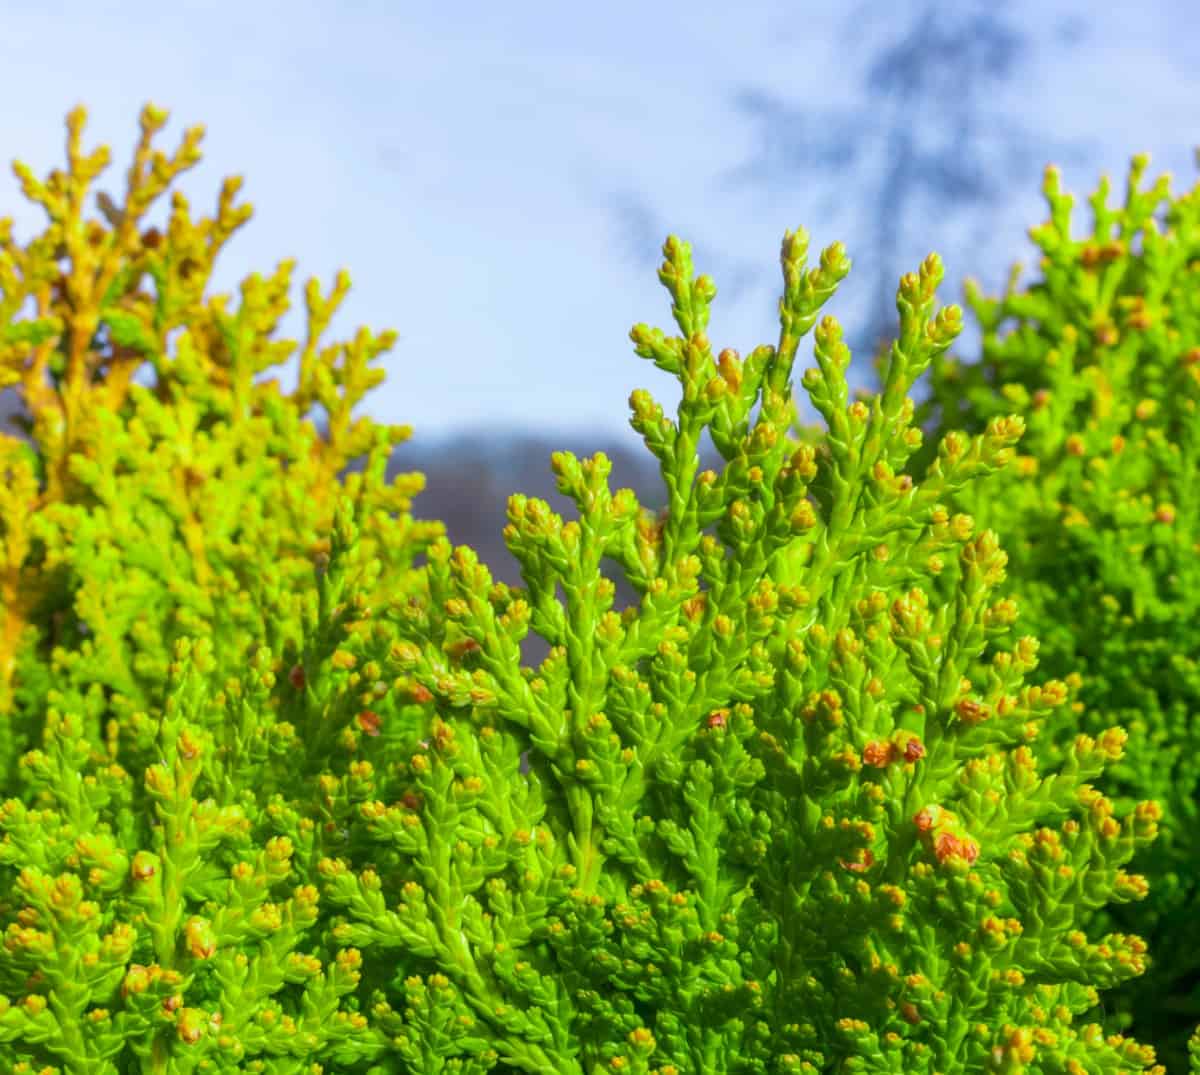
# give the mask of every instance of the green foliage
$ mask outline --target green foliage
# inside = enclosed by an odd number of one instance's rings
[[[246,282],[240,316],[200,300],[179,262],[231,231],[228,213],[194,231],[177,203],[175,238],[136,239],[137,183],[109,233],[78,218],[86,174],[73,115],[70,175],[26,188],[48,206],[51,231],[22,252],[8,241],[0,271],[8,330],[0,364],[34,412],[33,449],[7,441],[3,539],[10,766],[0,810],[0,1061],[18,1073],[495,1073],[1108,1072],[1157,1071],[1152,1051],[1089,1020],[1102,992],[1142,973],[1146,946],[1135,936],[1092,928],[1095,909],[1143,897],[1146,883],[1123,868],[1156,833],[1156,804],[1117,806],[1091,785],[1124,754],[1120,728],[1077,736],[1040,769],[1030,744],[1072,701],[1077,678],[1026,682],[1039,660],[1036,640],[1012,635],[1017,605],[1002,593],[1006,559],[994,534],[947,505],[1010,460],[1023,422],[998,415],[973,437],[947,436],[919,482],[907,470],[922,441],[908,390],[959,332],[958,308],[934,309],[942,268],[935,254],[899,284],[900,327],[878,397],[849,403],[840,326],[820,312],[851,265],[836,243],[809,269],[805,233],[786,235],[778,344],[714,354],[706,332],[716,285],[693,272],[688,244],[668,238],[660,271],[680,335],[635,326],[634,350],[680,380],[683,397],[674,420],[643,390],[631,396],[632,423],[660,464],[668,510],[657,517],[608,483],[609,460],[555,453],[553,472],[579,517],[566,521],[541,500],[512,496],[504,539],[522,567],[523,587],[495,583],[486,565],[406,515],[415,479],[385,487],[381,473],[394,433],[348,422],[349,404],[372,380],[373,343],[307,354],[297,394],[252,382],[283,350],[268,340],[287,281]],[[816,362],[802,380],[828,431],[791,443],[793,365],[801,338],[813,330]],[[60,245],[74,261],[59,307],[48,301]],[[532,630],[551,647],[540,667],[523,667],[520,644]],[[156,389],[129,383],[146,347],[155,354]],[[328,442],[302,425],[316,400],[332,415]],[[617,570],[639,595],[631,608],[613,608]],[[724,464],[699,473],[697,447],[709,436]],[[364,477],[336,477],[353,453],[370,453]],[[138,299],[139,266],[154,264],[156,292]]]
[[[148,147],[167,115],[148,106],[122,209],[104,192],[96,198],[108,225],[82,216],[87,188],[108,162],[107,149],[81,155],[82,109],[68,117],[68,169],[39,182],[23,164],[14,166],[28,196],[47,210],[49,227],[25,246],[13,241],[10,220],[0,221],[1,382],[16,387],[31,415],[26,440],[0,435],[0,758],[3,762],[3,921],[10,927],[0,965],[0,990],[26,1000],[6,1010],[4,1060],[53,1058],[68,1071],[126,1070],[149,1045],[182,977],[174,970],[187,907],[217,901],[227,915],[255,917],[287,863],[286,843],[248,843],[244,832],[277,782],[292,783],[299,735],[319,751],[346,725],[309,729],[277,714],[263,682],[298,660],[325,660],[329,643],[305,630],[319,608],[313,569],[328,561],[332,516],[339,501],[353,507],[371,563],[355,577],[356,601],[419,591],[413,560],[442,529],[407,514],[421,476],[383,480],[388,456],[410,431],[351,417],[351,410],[384,375],[370,365],[396,338],[361,330],[351,343],[321,346],[321,336],[350,284],[344,272],[326,297],[314,279],[306,286],[307,326],[296,391],[254,380],[298,349],[295,342],[273,338],[287,305],[293,263],[243,281],[236,310],[225,295],[206,296],[214,259],[251,210],[232,203],[241,180],[224,182],[215,217],[192,221],[186,199],[175,191],[166,230],[145,226],[142,218],[180,172],[198,162],[201,128],[190,129],[172,159]],[[171,768],[178,749],[170,715],[186,687],[178,654],[189,652],[193,636],[210,687],[229,690],[211,747],[225,758],[219,774]],[[246,884],[213,888],[216,870],[235,863],[228,841],[256,871]],[[94,1066],[128,1037],[122,1068]],[[328,432],[322,435],[307,417],[316,404],[326,412]],[[141,882],[157,877],[168,883],[148,904]],[[255,960],[253,973],[279,979],[272,963]],[[354,975],[319,986],[332,998]],[[289,947],[280,936],[272,959],[285,962]],[[338,475],[359,459],[363,468],[342,480]],[[196,780],[213,793],[191,799]],[[150,373],[152,388],[133,379]]]
[[[0,733],[0,755],[8,778],[51,704],[85,713],[92,722],[120,717],[123,730],[142,726],[160,705],[175,639],[187,636],[211,639],[224,675],[233,674],[262,643],[280,651],[300,644],[299,605],[340,496],[349,496],[365,515],[368,547],[378,551],[384,577],[393,588],[441,525],[414,523],[407,510],[423,479],[409,474],[388,485],[382,476],[393,445],[407,439],[409,429],[350,419],[351,410],[384,375],[370,363],[391,346],[396,334],[361,331],[351,343],[320,347],[320,338],[350,284],[343,272],[327,298],[313,279],[306,286],[307,338],[300,350],[299,385],[292,393],[254,379],[298,350],[297,342],[272,338],[288,304],[292,262],[284,261],[270,278],[247,277],[234,311],[226,295],[205,296],[216,256],[251,210],[233,203],[240,179],[224,182],[215,217],[191,221],[187,200],[175,191],[165,233],[139,222],[179,173],[198,162],[201,127],[189,130],[174,158],[149,150],[150,137],[166,122],[165,114],[147,107],[123,209],[103,193],[97,198],[109,226],[81,216],[87,189],[109,160],[106,148],[84,157],[79,148],[83,110],[68,119],[68,169],[39,182],[25,165],[14,165],[27,195],[45,209],[51,225],[24,248],[11,239],[11,221],[0,222],[0,301],[8,342],[0,347],[0,382],[17,386],[32,417],[31,442],[0,434],[0,706],[11,701],[11,718]],[[323,437],[306,417],[317,404],[328,414],[328,433]],[[348,463],[365,456],[364,470],[338,482]],[[139,374],[153,374],[153,388],[134,380]]]
[[[973,284],[967,294],[984,332],[982,360],[973,366],[935,359],[924,417],[938,415],[936,442],[946,431],[981,429],[996,416],[1017,408],[1028,427],[1015,465],[960,492],[954,503],[1000,533],[1011,555],[1010,570],[1025,626],[1042,640],[1042,667],[1052,674],[1082,673],[1078,712],[1041,745],[1042,756],[1052,759],[1079,730],[1094,732],[1117,721],[1130,731],[1130,749],[1106,778],[1118,804],[1151,797],[1164,806],[1163,836],[1137,863],[1150,880],[1150,897],[1140,905],[1113,909],[1105,920],[1148,937],[1153,958],[1148,976],[1108,1002],[1133,1016],[1134,1033],[1157,1044],[1172,1070],[1184,1070],[1186,1038],[1200,1016],[1200,687],[1200,383],[1200,187],[1173,198],[1167,176],[1140,190],[1148,159],[1134,157],[1123,207],[1109,207],[1107,179],[1089,200],[1094,218],[1092,233],[1076,240],[1069,229],[1073,198],[1061,191],[1057,171],[1048,169],[1044,187],[1051,218],[1030,232],[1042,253],[1042,279],[1017,291],[1017,269],[1003,299],[984,299]]]

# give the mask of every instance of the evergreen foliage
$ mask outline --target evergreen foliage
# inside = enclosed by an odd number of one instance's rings
[[[1187,1037],[1200,1018],[1200,604],[1200,186],[1174,197],[1167,174],[1143,189],[1148,157],[1132,160],[1123,206],[1110,206],[1107,177],[1090,198],[1092,230],[1078,239],[1071,234],[1072,196],[1062,191],[1057,169],[1047,169],[1044,186],[1050,218],[1030,232],[1040,251],[1041,277],[1019,290],[1017,266],[1003,297],[988,299],[971,283],[967,296],[983,330],[983,358],[973,365],[935,358],[921,420],[937,419],[926,462],[941,436],[983,428],[999,414],[1021,413],[1027,427],[1014,465],[961,491],[954,504],[1002,534],[1024,627],[1040,638],[1042,668],[1051,675],[1081,674],[1082,686],[1072,719],[1053,724],[1036,749],[1051,762],[1076,735],[1120,723],[1131,735],[1125,757],[1110,769],[1105,787],[1119,804],[1152,797],[1164,810],[1161,838],[1136,862],[1151,884],[1146,902],[1105,910],[1104,924],[1145,935],[1153,955],[1148,976],[1106,1000],[1140,1036],[1157,1044],[1170,1070],[1184,1070]]]
[[[1144,898],[1146,879],[1124,868],[1155,836],[1161,809],[1152,801],[1115,803],[1093,786],[1124,757],[1125,732],[1114,726],[1070,737],[1047,759],[1035,747],[1077,701],[1079,676],[1033,679],[1039,643],[1013,631],[1018,605],[1003,591],[1007,558],[995,535],[952,503],[1010,462],[1025,423],[997,413],[974,435],[947,434],[917,479],[908,465],[923,443],[909,389],[959,333],[960,310],[935,306],[942,265],[933,254],[898,287],[899,330],[878,396],[850,403],[840,325],[821,312],[851,264],[836,242],[809,268],[806,233],[785,236],[779,340],[742,356],[708,341],[713,280],[694,273],[688,244],[668,238],[660,271],[679,335],[635,325],[633,348],[683,386],[674,419],[643,390],[631,395],[632,423],[659,464],[667,510],[656,515],[608,484],[609,460],[555,453],[552,470],[579,515],[566,521],[540,500],[513,495],[504,540],[522,566],[522,587],[495,582],[480,558],[409,515],[419,478],[383,482],[388,451],[406,432],[349,415],[380,374],[369,365],[391,340],[362,330],[350,345],[316,347],[345,277],[328,299],[308,285],[309,333],[294,394],[254,380],[293,347],[271,338],[285,304],[290,267],[245,281],[238,311],[202,294],[217,251],[244,216],[226,182],[215,218],[193,225],[178,193],[165,235],[137,226],[148,205],[197,154],[195,130],[172,159],[148,148],[166,115],[147,107],[124,207],[100,199],[107,224],[83,218],[84,193],[108,154],[80,154],[81,110],[69,117],[68,170],[40,182],[18,165],[26,191],[51,217],[47,231],[22,248],[0,231],[0,369],[32,414],[32,447],[5,439],[0,544],[5,769],[0,817],[0,1061],[14,1073],[495,1073],[1160,1072],[1151,1049],[1102,1027],[1093,1016],[1104,992],[1144,972],[1146,944],[1094,921],[1096,910]],[[801,381],[828,428],[795,443],[791,377],[800,343],[811,331],[816,362]],[[550,646],[538,667],[522,666],[521,643],[533,631]],[[637,595],[630,608],[613,608],[617,571]],[[707,436],[723,463],[701,472],[697,448]],[[326,438],[306,423],[315,403],[330,415]],[[366,469],[342,480],[347,461],[366,453]]]

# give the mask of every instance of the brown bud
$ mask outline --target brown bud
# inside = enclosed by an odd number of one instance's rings
[[[851,872],[862,873],[875,863],[875,857],[872,851],[868,849],[863,852],[862,861],[854,861],[850,862],[839,859],[840,865],[845,869]]]
[[[867,744],[863,751],[863,763],[876,768],[884,768],[891,762],[893,755],[893,744],[881,741],[872,741]]]
[[[478,652],[481,648],[480,643],[474,639],[468,637],[460,640],[445,647],[445,651],[449,657],[460,659],[471,653]]]

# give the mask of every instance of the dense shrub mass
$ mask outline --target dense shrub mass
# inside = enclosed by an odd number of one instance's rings
[[[171,157],[150,148],[167,115],[148,106],[120,207],[103,191],[97,220],[84,215],[87,192],[110,158],[106,148],[85,156],[80,146],[84,112],[68,117],[68,166],[41,182],[22,164],[14,165],[26,195],[46,211],[48,227],[22,246],[0,220],[0,385],[19,393],[30,417],[24,437],[0,434],[0,916],[8,928],[0,965],[2,1067],[24,1061],[72,1072],[133,1071],[156,1033],[155,1024],[182,1002],[172,983],[189,911],[233,898],[221,887],[212,889],[223,840],[242,848],[239,861],[263,864],[247,850],[245,830],[261,816],[274,772],[289,774],[301,739],[318,754],[343,735],[351,718],[312,725],[263,685],[332,652],[328,640],[311,633],[322,600],[315,573],[329,560],[331,523],[339,502],[360,530],[364,569],[354,576],[356,606],[421,588],[413,562],[442,526],[412,520],[410,498],[422,488],[421,475],[383,480],[392,447],[410,435],[350,412],[384,375],[372,365],[396,335],[363,330],[348,344],[321,344],[332,314],[350,286],[346,273],[324,295],[314,279],[306,287],[307,337],[300,343],[274,338],[287,306],[293,262],[245,280],[233,309],[228,295],[208,295],[214,260],[252,211],[235,203],[240,179],[225,182],[213,217],[193,220],[187,200],[174,190],[164,223],[151,226],[146,218],[180,173],[198,162],[202,128],[188,130]],[[193,638],[204,669],[220,770],[163,776],[183,800],[157,798],[156,774],[172,773],[176,737],[167,732]],[[255,378],[299,351],[295,391]],[[136,902],[144,880],[161,876],[155,926]],[[326,412],[322,435],[308,417],[315,406]],[[203,790],[193,802],[187,789],[199,779]],[[348,463],[366,463],[342,481]]]
[[[234,310],[227,295],[206,296],[215,259],[252,210],[233,204],[241,179],[224,182],[214,217],[193,221],[187,200],[176,190],[165,227],[148,226],[144,217],[177,176],[198,161],[202,128],[190,129],[172,158],[149,148],[167,115],[147,107],[122,208],[100,192],[103,220],[85,220],[81,210],[90,184],[109,162],[106,147],[86,157],[81,151],[82,109],[69,117],[68,168],[40,181],[21,163],[14,166],[27,196],[47,212],[49,227],[23,248],[12,239],[10,220],[0,224],[0,386],[14,386],[32,417],[28,442],[6,433],[0,439],[0,525],[4,536],[0,615],[0,701],[9,715],[0,736],[9,781],[16,757],[38,741],[48,703],[85,712],[103,728],[112,717],[123,732],[143,725],[160,705],[176,638],[208,637],[225,676],[243,669],[247,654],[264,641],[280,650],[299,645],[301,608],[339,496],[349,496],[364,519],[365,552],[379,560],[391,594],[440,525],[413,522],[407,508],[423,479],[411,474],[385,485],[382,475],[392,448],[410,432],[350,413],[384,374],[370,364],[393,344],[396,333],[361,330],[352,342],[321,347],[321,337],[350,284],[343,272],[327,297],[314,279],[306,286],[307,336],[303,343],[272,338],[285,311],[294,262],[283,261],[271,277],[247,277]],[[255,378],[299,351],[299,385],[292,393]],[[316,405],[326,411],[328,432],[322,437],[307,417]],[[366,456],[364,471],[338,482],[347,462]]]
[[[985,299],[973,285],[967,295],[984,332],[982,360],[968,365],[937,357],[931,370],[931,397],[921,416],[939,422],[926,459],[943,436],[983,428],[998,415],[1021,414],[1027,427],[1014,466],[963,489],[953,503],[1002,534],[1024,627],[1040,637],[1042,668],[1051,675],[1082,674],[1082,687],[1071,719],[1053,723],[1037,749],[1046,760],[1058,757],[1074,735],[1120,723],[1131,735],[1125,757],[1110,769],[1106,786],[1118,803],[1153,797],[1164,808],[1163,835],[1136,863],[1151,883],[1147,901],[1101,914],[1104,923],[1145,934],[1152,954],[1149,975],[1106,1001],[1132,1017],[1136,1032],[1164,1049],[1173,1070],[1184,1070],[1186,1038],[1200,1017],[1200,414],[1200,187],[1172,196],[1167,175],[1142,190],[1147,157],[1134,157],[1123,206],[1110,207],[1106,180],[1091,198],[1092,232],[1075,239],[1070,230],[1073,197],[1062,192],[1056,170],[1045,173],[1050,220],[1030,232],[1041,252],[1041,278],[1019,291],[1016,273],[1002,299]]]
[[[1157,803],[1115,801],[1098,790],[1106,770],[1124,764],[1126,733],[1116,725],[1063,737],[1082,688],[1074,669],[1034,679],[1039,642],[1018,633],[998,536],[953,505],[1010,463],[1025,422],[997,412],[971,435],[947,434],[915,474],[922,436],[908,392],[959,333],[961,311],[935,306],[942,265],[933,254],[898,289],[899,330],[877,396],[850,402],[839,323],[820,313],[851,266],[838,243],[809,267],[805,232],[785,236],[779,339],[748,354],[713,350],[707,332],[714,282],[694,273],[688,244],[668,238],[660,271],[679,335],[636,325],[633,348],[682,384],[674,418],[641,389],[631,396],[632,423],[659,465],[667,510],[656,515],[608,483],[609,460],[555,453],[551,467],[578,516],[567,521],[540,500],[513,495],[504,540],[521,565],[523,586],[499,584],[471,548],[455,548],[409,513],[420,478],[383,479],[388,453],[406,431],[351,418],[389,334],[317,350],[334,302],[309,284],[309,331],[295,393],[255,379],[294,346],[274,339],[291,268],[244,282],[238,311],[204,292],[216,252],[244,217],[227,182],[215,218],[194,224],[178,193],[165,231],[142,226],[147,208],[197,155],[195,130],[173,159],[148,148],[165,115],[148,107],[123,206],[101,196],[103,222],[84,218],[85,192],[108,158],[79,151],[82,111],[69,117],[68,169],[40,182],[18,165],[26,193],[48,210],[48,230],[22,247],[0,226],[0,375],[31,412],[30,442],[0,440],[0,653],[4,804],[0,808],[0,1066],[18,1073],[533,1073],[1160,1072],[1151,1049],[1100,1024],[1103,992],[1141,975],[1148,959],[1143,940],[1098,918],[1146,896],[1146,879],[1124,868],[1157,835]],[[801,381],[827,428],[796,444],[791,376],[801,340],[812,332],[815,361]],[[550,647],[537,667],[523,666],[520,646],[532,632]],[[613,607],[617,573],[637,596],[627,609]],[[324,437],[306,419],[316,403],[330,416]],[[699,469],[703,438],[722,463]]]

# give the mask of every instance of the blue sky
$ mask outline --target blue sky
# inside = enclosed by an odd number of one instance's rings
[[[776,139],[738,103],[767,97],[791,113],[830,123],[863,103],[862,77],[872,44],[882,45],[909,22],[906,4],[850,34],[843,3],[403,4],[293,3],[4,3],[0,41],[3,159],[19,157],[41,174],[63,163],[64,115],[77,102],[90,109],[84,145],[110,144],[115,161],[98,186],[120,193],[142,103],[150,100],[172,112],[158,145],[173,149],[184,126],[205,123],[204,162],[180,183],[195,211],[212,208],[221,176],[241,173],[256,215],[230,243],[218,264],[217,285],[228,290],[250,270],[270,271],[283,256],[299,259],[294,301],[303,279],[350,268],[355,285],[332,329],[347,338],[359,324],[397,329],[401,339],[386,360],[388,379],[365,406],[379,420],[411,423],[421,439],[503,427],[575,433],[585,428],[629,437],[627,395],[642,386],[672,406],[679,396],[668,377],[633,354],[627,332],[637,320],[670,328],[668,298],[654,277],[662,241],[671,231],[694,243],[698,270],[713,274],[719,289],[709,333],[716,345],[746,350],[777,338],[778,246],[786,228],[808,227],[815,249],[842,238],[857,266],[831,305],[850,335],[873,286],[869,248],[855,242],[863,207],[854,176],[834,160],[738,183],[730,177]],[[1006,7],[1029,40],[1020,75],[987,103],[995,116],[1025,125],[1033,166],[983,220],[990,243],[963,249],[961,220],[923,206],[896,244],[912,269],[931,248],[948,257],[943,301],[959,301],[965,271],[998,290],[1011,259],[1029,260],[1026,228],[1042,219],[1041,167],[1063,143],[1074,147],[1064,167],[1067,188],[1086,196],[1106,170],[1120,196],[1130,153],[1151,152],[1151,176],[1171,169],[1177,192],[1194,184],[1200,73],[1200,8],[1191,0],[1104,6],[1046,0]],[[42,225],[7,169],[0,176],[0,215],[14,215],[21,240]],[[914,130],[936,139],[936,120],[914,116]]]

